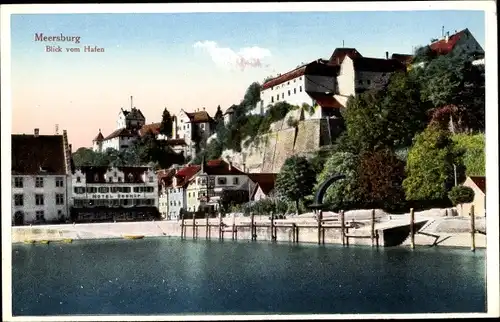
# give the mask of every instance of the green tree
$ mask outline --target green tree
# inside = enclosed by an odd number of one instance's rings
[[[307,159],[307,158],[299,156],[292,156],[286,160],[276,180],[275,188],[279,195],[283,196],[289,200],[293,200],[295,203],[297,214],[300,214],[299,202],[304,200],[306,196],[310,195],[312,192],[316,181],[314,168]]]
[[[214,116],[214,119],[216,123],[216,126],[220,123],[224,121],[223,118],[223,113],[221,109],[220,105],[218,105],[217,110]]]
[[[485,137],[484,133],[474,134],[467,134],[464,133],[452,135],[452,139],[458,148],[465,150],[463,158],[464,164],[466,168],[466,175],[471,176],[485,176]]]
[[[334,182],[325,193],[324,200],[324,204],[329,204],[332,209],[337,211],[342,209],[346,210],[354,208],[360,204],[361,198],[358,187],[357,173],[359,162],[359,157],[355,154],[347,152],[334,152],[327,160],[324,164],[324,167],[317,177],[317,183],[315,189],[318,189],[321,184],[333,175],[345,175],[344,179]]]
[[[160,133],[168,138],[172,137],[173,124],[173,120],[171,115],[169,111],[165,108],[162,115],[162,120],[160,126]]]
[[[463,217],[463,203],[469,203],[473,201],[474,199],[474,192],[472,188],[464,186],[454,186],[448,193],[448,197],[454,206],[461,205],[461,214]]]
[[[465,170],[462,159],[463,151],[455,146],[451,138],[448,130],[436,124],[431,124],[421,133],[416,136],[414,146],[410,149],[406,166],[406,172],[407,176],[403,183],[407,200],[418,201],[435,201],[447,199],[447,193],[454,185],[454,165],[456,166],[457,174],[457,181],[462,183],[465,179]]]
[[[402,184],[405,177],[405,163],[399,159],[392,150],[384,149],[372,152],[366,152],[361,156],[359,166],[357,173],[358,177],[359,192],[367,206],[379,208],[390,211],[395,210],[401,210],[405,205],[405,193]]]
[[[94,165],[96,154],[92,149],[81,147],[72,154],[72,158],[75,166],[77,167],[86,166],[90,166]]]

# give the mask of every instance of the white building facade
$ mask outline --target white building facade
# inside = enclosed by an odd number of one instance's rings
[[[152,209],[158,210],[158,179],[152,168],[146,167],[81,167],[72,174],[73,220],[81,221],[96,220],[127,220],[142,219],[138,217],[145,216],[151,217],[154,215]]]
[[[68,218],[71,201],[70,195],[71,191],[71,160],[71,150],[68,143],[66,131],[63,131],[63,135],[39,135],[39,130],[35,129],[35,135],[12,135],[12,221],[13,225],[35,224],[39,223],[62,222]]]

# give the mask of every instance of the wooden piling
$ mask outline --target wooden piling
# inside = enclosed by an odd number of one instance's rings
[[[343,210],[340,211],[341,223],[341,235],[342,245],[345,246],[346,244],[345,224],[345,215]]]
[[[414,227],[415,221],[414,214],[414,210],[412,207],[410,210],[410,245],[413,250],[415,247],[415,239],[414,241],[415,235]]]
[[[475,252],[475,216],[474,205],[471,205],[470,214],[471,219],[470,223],[471,237],[471,251]]]
[[[205,219],[206,223],[205,221],[206,232],[205,230],[206,239],[210,238],[209,237],[209,220],[208,211],[205,215],[206,218]]]
[[[235,238],[235,232],[236,228],[235,221],[235,215],[233,212],[232,230],[232,240],[236,239]]]
[[[220,240],[223,239],[222,226],[222,215],[220,211],[219,214],[219,238]]]
[[[192,235],[193,239],[196,239],[196,217],[194,212],[193,215],[193,220]]]
[[[299,228],[300,227],[296,226],[296,234],[295,235],[296,239],[296,243],[300,242],[299,241]]]
[[[321,226],[322,214],[322,210],[319,210],[317,214],[318,225],[317,230],[318,228],[318,244],[321,244]]]
[[[374,246],[375,238],[375,209],[372,209],[371,216],[371,229],[370,234],[372,247]]]
[[[255,228],[254,213],[251,213],[251,240],[255,240]]]
[[[184,213],[181,213],[181,239],[184,238]]]
[[[292,223],[292,243],[295,243],[296,238],[295,233],[296,235],[296,227],[295,223]]]
[[[274,215],[275,214],[271,213],[271,227],[270,225],[271,231],[271,240],[275,241],[273,240],[275,240],[274,231]]]

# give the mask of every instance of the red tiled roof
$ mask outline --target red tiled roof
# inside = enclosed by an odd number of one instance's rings
[[[448,41],[445,39],[440,40],[429,45],[430,49],[435,52],[439,55],[445,55],[452,51],[454,48],[456,44],[465,33],[465,29],[461,31],[454,34],[449,37]]]
[[[279,76],[268,81],[262,85],[261,90],[264,90],[283,83],[295,78],[305,75],[332,76],[333,77],[337,75],[339,69],[335,66],[329,65],[327,61],[320,59],[318,59]]]
[[[233,165],[230,166],[227,162],[221,159],[217,159],[215,160],[211,160],[207,161],[204,170],[208,175],[241,175],[245,174],[245,173],[238,169]]]
[[[177,186],[179,186],[184,187],[194,175],[200,171],[201,167],[198,165],[191,165],[178,170],[175,176],[177,180]]]
[[[12,135],[12,140],[11,153],[12,163],[11,167],[12,175],[34,175],[38,174],[47,175],[61,175],[66,174],[66,166],[64,152],[63,135]]]
[[[100,141],[104,140],[104,136],[102,134],[100,130],[99,131],[99,132],[97,136],[95,137],[93,141]]]
[[[206,111],[198,111],[196,112],[191,112],[193,113],[186,112],[189,118],[191,123],[204,123],[213,122],[213,120],[210,116]]]
[[[398,70],[404,70],[405,68],[403,64],[398,61],[394,59],[386,59],[374,58],[361,57],[353,59],[354,69],[358,71],[383,72],[389,73]]]
[[[148,131],[151,131],[154,135],[158,135],[160,132],[160,127],[161,123],[154,123],[150,124],[147,124],[142,126],[139,130],[139,134],[140,136],[144,136]]]
[[[108,171],[109,167],[105,166],[83,166],[78,168],[85,174],[87,184],[88,183],[107,183],[104,176],[107,171]],[[124,183],[144,183],[142,176],[148,169],[148,167],[117,167],[118,170],[124,172]]]
[[[309,92],[308,94],[320,107],[325,108],[343,108],[342,104],[341,104],[334,98],[333,94],[317,93]]]
[[[396,60],[405,65],[406,65],[410,64],[413,60],[413,55],[405,54],[401,54],[393,53],[390,58]]]
[[[471,179],[478,188],[484,193],[486,193],[486,178],[483,176],[470,176]]]
[[[260,187],[264,194],[268,195],[274,188],[275,183],[277,176],[277,174],[273,173],[249,173],[248,176],[252,182],[256,183],[257,186]],[[256,188],[255,191],[257,190]]]
[[[105,138],[102,140],[109,140],[118,137],[133,137],[137,136],[137,133],[125,128],[121,128],[123,129],[118,129],[113,132]]]
[[[363,57],[362,56],[355,48],[336,48],[332,54],[328,62],[329,65],[338,66],[340,66],[346,56],[350,57],[352,59],[359,57]]]

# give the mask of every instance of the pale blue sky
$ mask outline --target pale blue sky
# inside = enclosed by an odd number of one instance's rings
[[[224,109],[240,100],[249,84],[254,81],[261,81],[267,76],[288,71],[300,63],[329,57],[336,47],[354,47],[365,57],[384,57],[385,52],[411,53],[413,46],[428,44],[431,38],[440,37],[442,25],[449,32],[468,28],[484,48],[485,28],[484,11],[398,11],[393,12],[330,12],[232,13],[86,14],[36,14],[11,16],[13,115],[13,132],[29,132],[49,112],[58,116],[50,122],[59,123],[61,128],[66,128],[75,141],[75,146],[88,145],[99,127],[106,133],[113,130],[120,105],[128,108],[130,95],[134,95],[134,101],[146,116],[148,123],[159,121],[164,106],[176,112],[181,109],[193,110],[204,106],[213,113],[219,104]],[[238,53],[244,47],[258,47],[255,56],[264,51],[271,55],[260,57],[263,67],[227,68],[230,64],[216,64],[208,51],[193,46],[198,41],[212,41],[216,43],[216,54]],[[45,44],[34,41],[34,34],[42,32],[47,35],[81,36],[81,44],[53,43],[62,47],[93,45],[105,48],[105,53],[44,53]],[[72,118],[76,109],[86,109],[92,114],[101,116],[90,126]],[[42,123],[40,132],[50,132],[54,126]],[[22,116],[27,114],[34,115],[35,119],[28,121]]]

